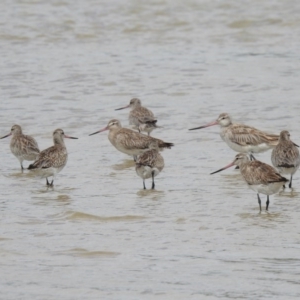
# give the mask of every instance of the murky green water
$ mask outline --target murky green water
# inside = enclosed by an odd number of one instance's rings
[[[300,144],[299,121],[300,106],[299,95],[300,8],[297,1],[175,1],[55,1],[13,0],[0,3],[0,46],[1,136],[8,133],[14,123],[21,125],[25,133],[33,135],[42,149],[52,145],[52,131],[62,127],[66,133],[80,140],[66,140],[69,156],[68,164],[57,178],[54,189],[46,189],[44,180],[19,172],[19,162],[9,151],[9,138],[1,140],[0,223],[0,279],[1,299],[229,299],[296,299],[300,298],[299,271],[300,266],[299,199],[300,174],[295,175],[293,192],[287,189],[282,193],[271,197],[269,213],[259,211],[255,193],[247,188],[236,170],[229,170],[213,176],[207,175],[231,161],[236,154],[221,141],[217,127],[191,132],[186,129],[212,121],[222,112],[229,112],[235,120],[276,134],[287,128],[296,143]],[[153,135],[176,145],[173,150],[164,150],[165,168],[156,180],[156,191],[143,190],[142,180],[137,176],[130,159],[110,146],[106,132],[91,137],[87,135],[105,126],[110,119],[117,118],[126,126],[128,111],[113,110],[127,104],[132,97],[139,97],[156,115],[162,128],[154,131]],[[271,152],[256,157],[269,163]]]

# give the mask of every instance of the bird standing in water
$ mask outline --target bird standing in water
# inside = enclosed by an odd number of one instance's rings
[[[104,131],[109,130],[108,138],[112,145],[119,151],[132,156],[137,156],[142,154],[147,151],[151,150],[150,146],[153,142],[157,142],[158,148],[161,152],[165,148],[171,148],[175,144],[165,142],[159,139],[154,138],[126,128],[123,128],[119,120],[115,119],[109,121],[107,126],[104,128],[89,135],[90,136]]]
[[[117,110],[121,110],[127,108],[131,108],[131,110],[129,114],[129,125],[132,125],[134,129],[140,131],[147,132],[149,136],[150,134],[155,128],[159,128],[160,127],[156,125],[157,121],[154,116],[153,112],[148,109],[147,108],[142,106],[140,99],[136,98],[132,98],[134,99],[131,99],[129,105],[126,106],[121,108],[115,109]]]
[[[258,202],[261,212],[261,200],[259,194],[261,193],[267,195],[266,210],[268,210],[269,204],[269,196],[278,192],[288,180],[280,175],[274,168],[264,163],[257,160],[250,161],[246,153],[240,153],[235,156],[234,161],[228,165],[210,174],[214,174],[235,165],[239,167],[241,174],[249,187],[257,193]]]
[[[37,160],[28,167],[28,169],[37,172],[37,175],[43,177],[41,178],[46,178],[46,186],[53,186],[54,180],[56,176],[65,166],[67,162],[68,156],[67,150],[64,142],[64,138],[77,139],[76,137],[71,137],[66,135],[62,129],[56,129],[53,133],[53,139],[54,145],[42,151],[39,156]],[[48,181],[48,177],[53,177],[51,183]]]
[[[273,166],[277,169],[280,174],[286,174],[290,175],[290,179],[289,188],[292,188],[292,182],[293,176],[299,168],[300,164],[300,157],[299,153],[298,146],[290,140],[290,133],[287,131],[282,131],[280,134],[279,141],[278,145],[273,149],[271,158]]]
[[[217,120],[202,126],[190,129],[188,130],[195,130],[204,128],[215,125],[220,125],[221,129],[220,136],[227,144],[230,148],[237,152],[245,153],[249,153],[250,157],[255,160],[253,153],[258,153],[266,151],[275,147],[278,143],[279,137],[278,135],[270,134],[264,132],[257,129],[256,128],[241,124],[233,124],[230,117],[227,113],[223,113],[219,115]]]
[[[6,135],[1,138],[2,139],[12,135],[12,138],[10,142],[10,147],[11,151],[15,157],[19,160],[21,167],[22,173],[24,168],[23,165],[23,161],[25,160],[30,161],[34,161],[38,156],[40,152],[38,145],[35,139],[32,137],[28,135],[23,135],[21,126],[17,125],[13,125],[9,134]]]
[[[150,146],[150,150],[146,152],[139,156],[138,157],[136,161],[136,171],[137,175],[141,177],[143,180],[143,186],[145,190],[146,188],[145,183],[145,179],[152,178],[152,189],[156,188],[155,187],[154,177],[155,177],[163,170],[164,166],[164,160],[162,156],[159,152],[157,142],[153,142]]]

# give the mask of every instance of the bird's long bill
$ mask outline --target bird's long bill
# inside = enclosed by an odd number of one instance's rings
[[[89,134],[89,136],[99,133],[105,131],[109,129],[107,125],[106,127],[102,129],[91,134]]]
[[[76,137],[72,137],[65,134],[64,135],[65,138],[74,139],[79,139]]]
[[[234,162],[231,163],[224,167],[214,172],[210,173],[210,175],[217,173],[233,166],[234,166]]]
[[[211,122],[205,125],[198,127],[190,129],[188,130],[195,130],[205,128],[211,126],[216,125],[219,123],[216,121],[212,121],[214,122]]]
[[[127,106],[116,109],[114,110],[120,110],[128,108],[130,105],[131,104],[127,105]]]
[[[11,135],[12,135],[11,131],[10,133],[0,138],[1,139],[5,138]]]

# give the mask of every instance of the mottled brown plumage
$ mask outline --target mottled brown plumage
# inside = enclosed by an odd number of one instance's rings
[[[261,185],[259,184],[267,185],[270,183],[279,183],[277,182],[283,183],[287,181],[287,179],[283,177],[271,166],[260,161],[257,160],[251,161],[249,159],[247,163],[237,164],[240,168],[240,171],[245,180],[248,184],[249,185]]]
[[[300,156],[298,148],[290,139],[290,133],[287,131],[282,131],[280,134],[279,142],[277,146],[273,149],[271,158],[273,166],[278,170],[280,174],[288,174],[291,176],[289,186],[291,189],[293,176],[299,168],[300,164]]]
[[[153,130],[157,128],[162,128],[162,127],[157,125],[157,120],[148,117],[144,117],[139,119],[140,124],[139,124],[138,128],[137,128],[139,132],[147,132],[149,136],[152,131]]]
[[[22,171],[24,169],[22,164],[24,160],[32,161],[36,159],[38,156],[40,152],[38,145],[35,139],[32,137],[28,135],[24,135],[22,132],[21,126],[17,125],[13,125],[11,129],[11,132],[0,139],[2,139],[12,135],[12,138],[10,142],[10,147],[11,151],[18,160],[19,160],[21,167]]]
[[[131,108],[131,110],[129,114],[129,125],[132,125],[134,129],[145,132],[147,132],[149,136],[150,134],[155,128],[159,128],[160,127],[155,125],[157,121],[153,114],[150,110],[145,107],[142,106],[140,99],[136,98],[132,98],[128,106],[126,106],[115,110],[119,110],[127,108]]]
[[[150,150],[150,143],[157,142],[159,150],[161,151],[165,148],[171,148],[175,144],[165,142],[159,139],[154,138],[126,128],[122,128],[121,124],[118,120],[114,119],[109,121],[108,125],[104,128],[94,133],[90,134],[91,135],[99,133],[106,130],[109,130],[108,138],[112,145],[118,150],[129,155],[136,156],[140,155],[149,150]]]
[[[249,187],[257,193],[258,201],[261,212],[261,201],[259,195],[261,193],[267,195],[266,210],[268,210],[269,202],[269,196],[278,192],[288,180],[284,177],[279,174],[274,168],[264,163],[257,160],[250,161],[248,157],[245,153],[240,153],[235,156],[235,160],[233,162],[221,169],[210,174],[214,174],[235,165],[239,167],[241,174]]]
[[[39,156],[37,160],[28,167],[29,170],[34,170],[38,171],[38,175],[42,177],[42,178],[46,178],[46,184],[49,186],[53,186],[53,184],[56,174],[60,172],[65,166],[67,162],[68,156],[67,150],[64,142],[64,138],[77,139],[77,138],[65,135],[63,129],[56,129],[53,133],[53,139],[54,145],[42,151]],[[47,178],[52,176],[54,176],[50,184]]]
[[[206,127],[215,125],[219,124],[221,127],[220,137],[226,142],[229,147],[235,151],[245,153],[258,153],[263,152],[275,147],[278,143],[279,135],[269,134],[264,132],[257,129],[256,128],[241,124],[233,124],[230,117],[227,113],[223,113],[219,115],[217,120],[210,123],[206,125],[195,128],[189,130],[201,129]]]
[[[224,139],[228,139],[232,142],[245,147],[250,145],[251,146],[258,146],[261,144],[265,143],[271,146],[276,146],[278,142],[278,135],[271,134],[267,134],[259,130],[252,127],[246,125],[236,124],[231,124],[231,126],[226,128],[223,133],[224,137]]]
[[[145,179],[152,178],[152,189],[156,188],[155,187],[154,177],[155,177],[163,170],[164,166],[164,160],[163,158],[157,149],[157,147],[155,147],[155,149],[150,150],[144,153],[137,158],[136,163],[136,172],[143,180],[143,186],[145,190],[146,188],[145,183]]]

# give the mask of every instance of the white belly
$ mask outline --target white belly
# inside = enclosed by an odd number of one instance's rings
[[[154,177],[156,177],[160,172],[156,167],[152,168],[148,166],[139,166],[141,167],[136,167],[136,173],[143,179],[147,179],[152,177],[152,172],[154,172]]]
[[[257,193],[259,193],[267,195],[271,195],[276,193],[283,187],[284,183],[282,182],[278,182],[276,183],[271,183],[267,185],[262,184],[256,185],[248,185],[249,187]]]
[[[45,178],[49,177],[54,176],[60,172],[64,167],[64,166],[57,168],[52,167],[45,169],[36,169],[30,170],[34,172],[36,176],[43,178]]]
[[[237,152],[244,153],[258,153],[266,151],[272,148],[271,146],[265,143],[263,143],[256,145],[244,145],[244,146],[237,144],[229,139],[225,137],[221,134],[221,138],[225,141],[230,148]]]
[[[297,167],[292,168],[288,168],[278,167],[276,168],[280,174],[285,174],[292,175],[298,170],[299,166]]]

